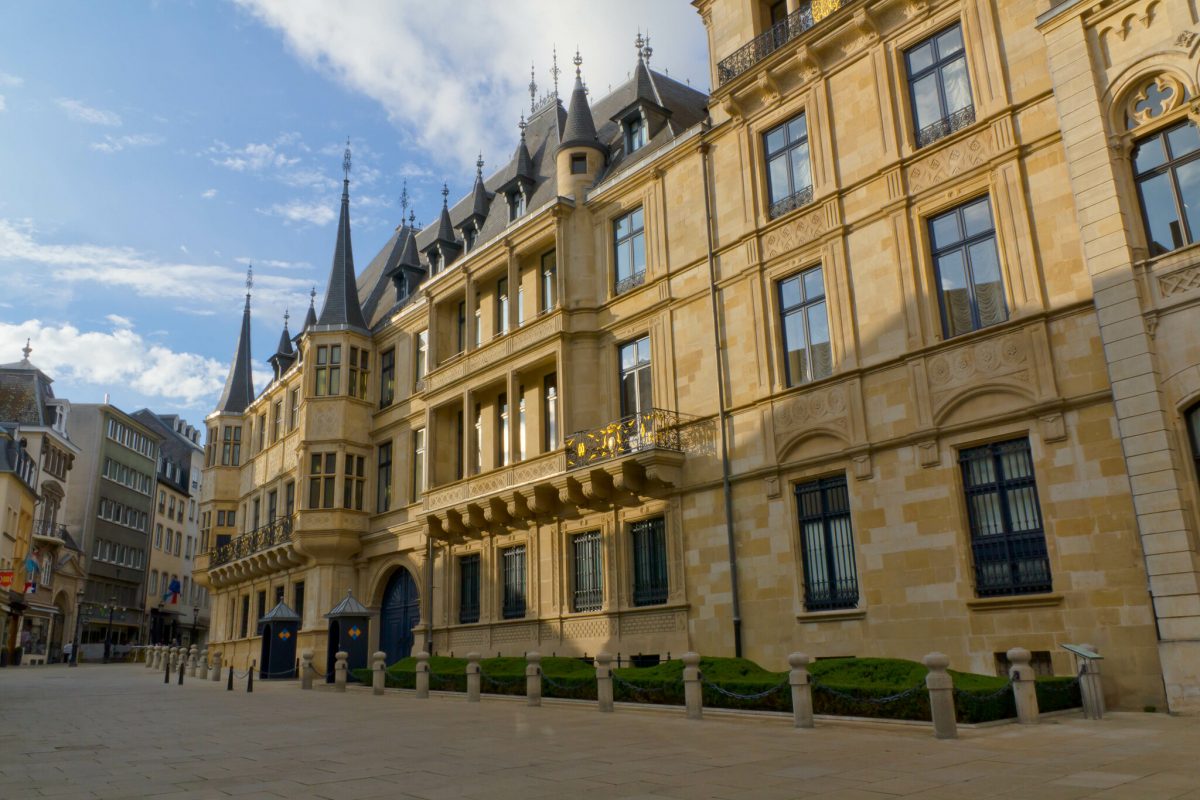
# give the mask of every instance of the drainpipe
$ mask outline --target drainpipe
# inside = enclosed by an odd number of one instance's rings
[[[735,533],[734,529],[728,441],[725,389],[717,296],[717,275],[715,262],[712,205],[710,190],[709,144],[703,140],[699,149],[701,156],[707,243],[707,257],[710,275],[709,297],[711,310],[717,380],[718,403],[724,508],[732,600],[732,608],[735,657],[742,657],[741,617]],[[702,136],[710,130],[710,122],[706,119],[702,125]]]
[[[426,626],[426,638],[424,650],[427,653],[432,653],[432,627],[433,599],[433,561],[434,547],[432,534],[427,530],[426,576],[427,598],[426,615],[427,619]]]

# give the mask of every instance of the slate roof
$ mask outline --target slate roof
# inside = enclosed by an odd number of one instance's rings
[[[336,244],[323,306],[317,320],[318,326],[346,326],[363,329],[367,327],[360,305],[352,252],[349,209],[349,181],[347,177],[344,184]]]
[[[351,591],[347,591],[347,596],[324,617],[331,619],[347,617],[367,617],[371,616],[370,610],[365,607],[353,596]]]
[[[234,413],[242,413],[255,397],[252,378],[251,355],[250,297],[247,293],[242,323],[233,359],[222,394],[217,405],[217,412]]]
[[[581,76],[577,74],[571,97],[567,118],[562,137],[561,147],[576,146],[588,146],[603,150],[603,148],[598,138],[592,113],[582,81]]]
[[[48,427],[54,425],[56,414],[47,401],[55,397],[51,387],[52,379],[34,365],[27,358],[0,366],[0,422],[16,422],[24,425]]]
[[[260,618],[258,622],[299,622],[301,617],[284,602],[280,601],[277,605]]]

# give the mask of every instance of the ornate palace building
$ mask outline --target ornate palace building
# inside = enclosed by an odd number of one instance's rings
[[[708,32],[713,92],[709,97],[651,68],[651,47],[639,37],[629,80],[601,98],[588,97],[580,66],[565,106],[555,92],[529,109],[512,157],[487,176],[478,162],[474,189],[420,230],[408,218],[360,273],[351,253],[349,163],[328,287],[295,337],[284,325],[265,390],[251,387],[249,295],[229,381],[208,426],[201,526],[213,549],[197,560],[196,580],[213,592],[211,646],[240,668],[262,657],[258,621],[281,600],[301,617],[298,639],[327,670],[327,613],[351,590],[374,614],[367,637],[393,661],[416,651],[587,654],[738,653],[779,670],[788,654],[914,657],[941,649],[957,669],[995,673],[1010,646],[1030,648],[1042,672],[1070,673],[1074,664],[1061,644],[1091,642],[1104,654],[1108,700],[1124,707],[1200,704],[1196,443],[1200,394],[1199,283],[1190,251],[1200,149],[1191,102],[1197,95],[1197,19],[1185,0],[991,3],[984,0],[694,0]]]

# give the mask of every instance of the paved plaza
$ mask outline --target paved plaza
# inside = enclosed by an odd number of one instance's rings
[[[589,707],[558,704],[528,709],[521,701],[485,697],[480,705],[468,704],[460,694],[420,701],[408,693],[390,691],[380,699],[366,690],[302,692],[295,683],[256,683],[254,693],[225,691],[225,684],[188,679],[182,688],[137,665],[83,666],[75,670],[59,666],[0,670],[0,797],[327,798],[490,798],[826,798],[877,800],[911,795],[926,798],[1200,798],[1200,719],[1118,713],[1099,723],[1059,716],[1030,729],[1011,725],[964,731],[957,741],[934,741],[928,729],[819,722],[816,730],[798,731],[777,719],[711,715],[700,723],[682,718],[683,710],[646,712],[625,708],[606,716]]]

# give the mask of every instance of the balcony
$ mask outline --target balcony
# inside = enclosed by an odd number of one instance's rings
[[[209,566],[213,568],[292,542],[293,517],[282,517],[247,533],[233,539],[229,542],[216,548],[210,553]]]
[[[563,314],[556,310],[546,315],[541,315],[533,320],[505,334],[494,337],[477,348],[453,355],[440,363],[424,377],[423,390],[428,394],[439,392],[447,387],[474,376],[481,371],[552,339],[563,331]]]
[[[918,149],[923,148],[947,136],[971,125],[976,121],[974,105],[968,105],[929,125],[919,130],[916,135],[916,144]]]
[[[773,219],[812,203],[814,194],[811,184],[796,192],[771,204],[769,208],[769,217]]]
[[[801,4],[800,8],[718,63],[718,86],[722,86],[743,74],[784,46],[845,5],[850,0],[812,0]]]
[[[67,530],[65,526],[52,520],[42,519],[34,519],[32,535],[36,538],[62,543],[66,541]]]
[[[566,466],[568,470],[580,469],[604,461],[647,450],[658,449],[683,453],[686,441],[680,431],[693,420],[674,412],[661,409],[652,409],[622,418],[599,428],[575,432],[565,437],[567,456]]]

